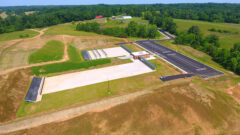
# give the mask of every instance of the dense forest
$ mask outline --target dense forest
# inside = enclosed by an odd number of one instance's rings
[[[230,50],[220,48],[219,37],[213,34],[206,37],[203,37],[203,33],[202,35],[198,26],[193,26],[187,31],[186,31],[178,33],[177,38],[176,36],[175,42],[176,44],[180,44],[192,46],[192,47],[204,52],[212,56],[213,60],[220,64],[225,68],[230,70],[240,75],[240,43],[236,43],[232,49]]]
[[[131,21],[126,28],[115,27],[105,28],[100,28],[100,24],[96,22],[84,23],[79,23],[76,28],[76,30],[90,32],[92,32],[100,34],[107,35],[124,38],[129,37],[135,37],[148,38],[152,38],[152,39],[157,37],[160,36],[158,29],[156,25],[152,25],[140,24],[134,21]]]
[[[133,16],[141,17],[145,17],[152,22],[161,18],[165,18],[169,19],[169,17],[176,18],[187,19],[200,20],[214,22],[240,23],[240,4],[220,4],[208,3],[206,4],[161,4],[139,5],[105,5],[65,6],[41,6],[19,7],[0,7],[0,13],[5,11],[8,17],[4,19],[0,18],[0,33],[4,33],[9,32],[22,30],[26,28],[44,27],[73,21],[86,20],[92,19],[96,16],[101,14],[106,17],[109,17],[114,15],[127,14]],[[38,11],[33,14],[25,15],[26,11]],[[157,25],[162,25],[165,27],[169,27],[164,25],[160,23]],[[172,34],[175,32],[170,30]]]

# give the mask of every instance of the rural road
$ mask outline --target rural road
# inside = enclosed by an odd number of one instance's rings
[[[47,114],[23,120],[21,120],[7,124],[4,124],[0,125],[0,134],[10,133],[16,131],[31,128],[39,126],[45,124],[58,121],[62,121],[70,119],[81,115],[88,112],[98,112],[103,111],[117,105],[121,104],[126,103],[132,99],[139,97],[139,96],[151,93],[153,92],[148,90],[142,90],[144,91],[140,91],[128,94],[103,100],[98,102],[92,103],[85,105],[60,111]]]

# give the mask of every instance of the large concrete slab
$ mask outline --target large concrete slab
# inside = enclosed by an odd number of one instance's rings
[[[112,57],[126,56],[127,54],[127,56],[130,55],[128,52],[121,47],[112,47],[114,48],[110,48],[102,49],[107,53],[107,57],[111,58]],[[106,58],[106,57],[102,51],[101,49],[97,49],[98,53],[99,52],[101,56],[101,58]],[[91,55],[92,59],[97,59],[98,57],[97,58],[93,56],[95,55],[92,54],[92,51],[89,51],[90,55]],[[95,52],[94,50],[95,54],[97,54],[96,49]]]
[[[212,68],[193,59],[179,53],[175,51],[157,43],[153,41],[147,40],[144,40],[140,41],[136,41],[137,44],[149,51],[157,55],[166,61],[183,71],[187,73],[192,74],[203,77],[203,78],[214,77],[212,76],[222,75],[223,73]]]
[[[131,63],[114,66],[97,69],[80,72],[73,73],[56,76],[52,77],[48,77],[45,79],[45,83],[43,89],[43,94],[46,94],[60,91],[84,86],[93,84],[103,82],[110,80],[113,80],[127,77],[134,76],[146,73],[148,73],[154,71],[140,61],[136,60]]]

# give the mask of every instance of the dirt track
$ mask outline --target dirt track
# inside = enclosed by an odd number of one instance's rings
[[[0,72],[0,75],[8,74],[9,73],[20,69],[24,69],[36,66],[40,66],[54,63],[59,63],[69,60],[69,58],[67,52],[67,47],[68,49],[67,45],[68,46],[66,41],[65,39],[65,35],[62,35],[62,39],[64,44],[64,55],[62,59],[57,61],[52,61],[40,63],[32,64],[25,66],[19,67],[8,69],[4,71]],[[29,38],[28,40],[36,39],[37,38],[41,38],[41,34],[42,36],[44,33],[44,32],[47,29],[45,29],[40,32],[39,30],[40,34],[40,35],[36,36],[37,37]],[[16,42],[18,43],[12,44],[12,45],[8,47],[12,47],[11,46],[17,44],[22,41],[27,39],[22,39],[23,40]]]
[[[150,93],[152,93],[152,91],[144,90],[146,91],[141,91],[132,93],[130,94],[124,95],[117,97],[106,99],[98,102],[92,103],[85,105],[60,111],[38,116],[24,120],[22,120],[7,124],[4,124],[0,126],[0,134],[10,133],[16,131],[31,128],[39,126],[45,124],[58,121],[62,121],[70,119],[81,115],[88,112],[99,112],[110,108],[117,105],[125,103],[134,98]]]
[[[13,72],[20,69],[24,69],[36,66],[40,66],[49,64],[65,62],[65,61],[69,60],[69,58],[67,52],[68,45],[67,44],[66,38],[71,38],[88,39],[95,39],[100,37],[80,37],[67,35],[57,35],[60,36],[62,38],[62,42],[63,42],[65,47],[64,50],[64,55],[62,59],[57,61],[52,61],[40,63],[32,64],[24,66],[12,68],[5,70],[0,72],[0,75],[9,74],[7,73]],[[24,41],[37,39],[39,38],[43,38],[40,36],[44,35],[44,31],[45,31],[49,28],[46,28],[40,31],[34,30],[36,29],[30,29],[32,30],[40,33],[40,34],[32,38],[23,39],[13,40],[10,42],[14,42],[5,47],[4,48],[2,52],[0,52],[0,58],[2,53],[3,55],[4,50],[8,49],[8,48],[18,44]],[[117,39],[121,39],[125,41],[125,42],[129,42],[127,41],[129,40],[121,38],[117,38]],[[106,39],[111,38],[113,37],[102,37],[100,38]]]

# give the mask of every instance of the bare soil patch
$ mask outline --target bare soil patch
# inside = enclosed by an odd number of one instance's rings
[[[26,70],[18,70],[17,72],[13,72],[7,75],[0,75],[0,118],[0,122],[4,122],[9,121],[15,119],[17,111],[21,104],[28,88],[31,78],[32,72],[28,69],[24,69]]]

